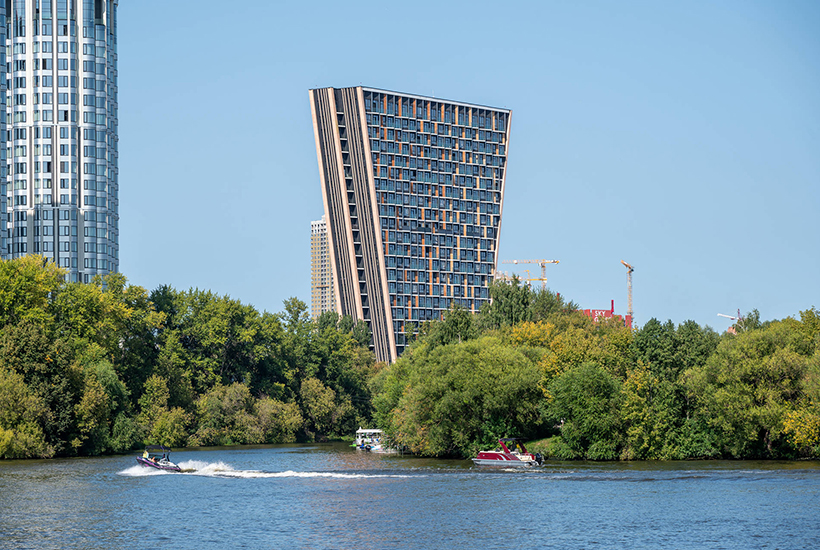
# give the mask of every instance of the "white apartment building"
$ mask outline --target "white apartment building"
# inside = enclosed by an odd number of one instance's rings
[[[1,256],[6,259],[39,253],[67,271],[67,280],[86,282],[95,275],[119,271],[118,225],[117,14],[118,0],[5,0],[0,6],[3,13],[0,44],[6,47],[0,67],[7,73],[0,76],[0,106],[5,112],[0,119],[6,126],[0,130],[6,141],[0,152],[0,209]]]

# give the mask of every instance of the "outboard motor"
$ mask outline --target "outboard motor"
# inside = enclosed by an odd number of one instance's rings
[[[543,461],[543,457],[540,453],[536,453],[535,456],[535,460],[538,465],[541,465]]]

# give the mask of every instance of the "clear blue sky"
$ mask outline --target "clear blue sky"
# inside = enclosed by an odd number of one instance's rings
[[[310,222],[323,214],[307,89],[363,85],[513,109],[499,259],[559,259],[561,264],[548,266],[549,287],[586,308],[607,308],[614,298],[617,314],[626,312],[626,271],[619,260],[634,264],[634,311],[639,326],[653,317],[678,323],[691,319],[721,331],[732,323],[716,314],[758,309],[763,319],[783,318],[820,304],[820,3],[811,1],[637,2],[431,2],[391,3],[176,0],[125,0],[119,7],[120,268],[133,285],[209,289],[271,312],[281,311],[288,296],[310,302]]]

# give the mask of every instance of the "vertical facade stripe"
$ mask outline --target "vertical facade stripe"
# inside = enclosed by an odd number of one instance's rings
[[[353,278],[346,252],[348,248],[346,222],[347,199],[344,195],[339,173],[336,143],[334,127],[336,116],[334,102],[329,89],[310,91],[316,143],[326,220],[328,224],[328,242],[333,270],[333,276],[337,305],[337,312],[341,315],[348,315],[361,319],[361,314],[356,305],[355,293],[352,283]]]

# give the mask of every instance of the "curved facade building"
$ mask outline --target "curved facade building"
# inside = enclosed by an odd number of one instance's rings
[[[489,299],[488,287],[494,276],[507,164],[511,110],[365,87],[313,89],[309,91],[326,220],[337,312],[367,322],[373,335],[372,348],[381,361],[396,361],[421,323],[441,318],[454,304],[474,313]]]
[[[39,253],[67,271],[68,280],[86,282],[95,275],[118,271],[118,141],[117,118],[117,0],[5,0],[5,88],[5,147],[2,152],[7,219],[1,252],[6,259]]]

